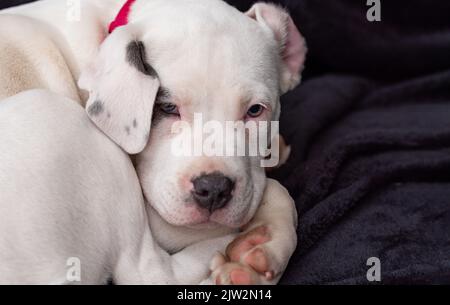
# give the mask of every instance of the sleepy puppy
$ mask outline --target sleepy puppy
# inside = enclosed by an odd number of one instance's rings
[[[241,156],[230,157],[197,155],[177,157],[170,151],[174,141],[184,135],[172,133],[173,124],[180,120],[194,126],[196,114],[202,114],[204,120],[222,123],[229,121],[256,122],[277,120],[280,112],[279,96],[299,83],[306,50],[303,39],[288,14],[280,8],[269,4],[256,4],[245,15],[219,0],[81,1],[80,22],[67,19],[65,4],[54,0],[44,0],[33,4],[5,11],[6,15],[0,19],[3,35],[19,24],[34,29],[36,36],[45,41],[48,33],[54,53],[50,57],[65,63],[52,66],[53,70],[73,79],[83,89],[74,93],[57,85],[57,77],[41,73],[38,87],[48,84],[60,90],[52,90],[79,101],[84,105],[91,120],[109,137],[128,153],[132,155],[145,198],[149,202],[148,214],[152,231],[160,245],[170,253],[209,253],[213,239],[222,238],[222,253],[227,248],[226,257],[218,256],[212,261],[213,275],[210,281],[220,283],[276,283],[296,246],[295,225],[295,210],[290,199],[273,197],[273,203],[261,205],[266,183],[264,169],[260,167],[261,157]],[[22,61],[12,68],[26,71],[28,66],[38,70],[42,67],[27,57],[30,62]],[[34,44],[27,33],[20,31],[14,39],[19,44]],[[3,88],[6,96],[14,94],[18,89],[11,86]],[[268,188],[280,195],[282,188],[269,183]],[[290,221],[278,222],[274,220],[277,213],[284,213],[282,218]],[[198,278],[204,277],[208,270],[199,266]],[[109,21],[114,19],[120,10],[119,16],[106,33]],[[30,80],[25,86],[33,88],[36,84]],[[236,233],[243,228],[243,232],[236,238]],[[35,51],[46,52],[42,46]],[[225,243],[222,237],[230,237]],[[232,238],[236,240],[227,247]]]
[[[151,207],[144,202],[138,178],[129,157],[90,122],[82,108],[71,100],[42,89],[24,92],[2,101],[0,105],[0,188],[0,284],[105,284],[111,278],[118,284],[208,284],[217,277],[222,278],[231,270],[246,270],[253,275],[253,271],[242,265],[215,260],[215,274],[209,279],[208,269],[211,258],[236,236],[232,234],[210,239],[187,247],[171,256],[155,242],[150,231],[146,209]],[[276,232],[286,232],[283,228],[294,227],[295,217],[284,212],[292,208],[292,202],[286,191],[274,181],[269,181],[259,213],[266,213],[265,209],[272,210],[274,201],[280,212],[272,214],[271,223]],[[273,236],[272,242],[285,244],[294,233],[288,231],[286,236]],[[233,242],[242,245],[242,236]],[[258,232],[263,237],[266,232]]]

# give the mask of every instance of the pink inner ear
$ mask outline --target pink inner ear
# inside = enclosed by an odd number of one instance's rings
[[[258,18],[262,18],[267,25],[271,28],[277,40],[281,43],[283,43],[282,56],[283,60],[285,63],[287,70],[291,75],[291,80],[299,79],[300,74],[303,68],[307,50],[304,40],[289,14],[282,8],[273,4],[261,3],[256,3],[246,14],[250,17],[259,21]]]
[[[291,17],[289,17],[288,26],[287,36],[283,53],[283,58],[289,70],[293,74],[299,74],[302,70],[306,54],[306,48],[304,40],[296,26],[293,21]]]

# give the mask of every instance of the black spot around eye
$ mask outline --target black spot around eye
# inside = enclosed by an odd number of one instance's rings
[[[158,91],[157,95],[156,100],[160,102],[170,102],[171,96],[171,95],[170,91],[166,88],[161,86],[158,90]]]
[[[150,64],[148,64],[146,57],[146,53],[144,44],[140,41],[131,41],[127,46],[126,55],[126,59],[128,63],[142,73],[151,77],[155,78],[159,77],[157,73]]]
[[[153,127],[157,126],[166,116],[156,105],[155,108],[153,112],[151,124],[152,128]]]

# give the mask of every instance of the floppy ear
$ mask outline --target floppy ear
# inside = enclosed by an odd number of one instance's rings
[[[79,87],[90,92],[86,107],[87,113],[90,118],[104,133],[125,150],[128,154],[137,154],[145,148],[149,135],[153,108],[160,84],[157,74],[151,66],[146,62],[146,52],[144,44],[131,35],[126,28],[122,27],[115,30],[103,43],[95,60],[81,75],[79,82]]]
[[[300,83],[301,77],[301,73],[303,69],[307,49],[305,41],[287,11],[273,4],[261,3],[257,3],[245,14],[254,19],[266,30],[270,32],[279,44],[282,59],[281,76],[280,83],[282,94],[291,90]]]

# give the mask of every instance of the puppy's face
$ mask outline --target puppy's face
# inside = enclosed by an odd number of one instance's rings
[[[90,89],[90,98],[87,104],[88,114],[98,126],[129,153],[137,153],[135,164],[146,199],[168,223],[181,226],[205,227],[216,224],[232,227],[242,226],[252,218],[260,202],[265,185],[265,174],[258,156],[215,156],[191,153],[179,155],[173,150],[177,141],[196,141],[192,133],[174,132],[174,124],[181,122],[195,129],[200,114],[204,123],[213,121],[225,128],[226,122],[256,122],[277,120],[279,115],[279,94],[298,84],[305,51],[304,43],[288,15],[278,7],[258,3],[245,15],[219,1],[203,0],[198,1],[179,1],[175,6],[164,1],[137,1],[130,17],[130,25],[117,29],[105,42],[100,53],[96,69],[80,79],[80,85]],[[231,145],[227,139],[230,135],[223,134],[217,141],[224,145]],[[113,67],[114,60],[123,61],[123,67]],[[123,51],[117,52],[112,49],[121,47]],[[118,54],[112,59],[111,53]]]

